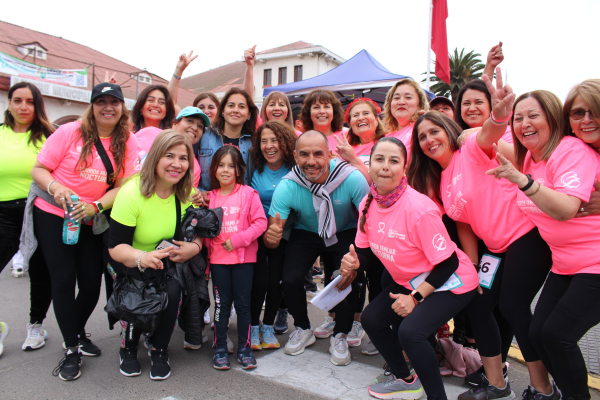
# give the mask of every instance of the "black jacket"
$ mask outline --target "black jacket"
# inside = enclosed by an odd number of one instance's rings
[[[183,298],[179,320],[179,325],[185,333],[185,342],[195,345],[202,345],[202,330],[204,326],[204,314],[210,306],[210,300],[208,282],[205,278],[205,273],[207,266],[207,252],[204,247],[200,254],[183,263],[176,263],[176,273],[173,278],[183,287]],[[182,229],[186,240],[193,240],[195,236],[206,238],[214,238],[220,233],[223,217],[223,212],[222,208],[211,209],[190,207],[186,212],[182,225]]]

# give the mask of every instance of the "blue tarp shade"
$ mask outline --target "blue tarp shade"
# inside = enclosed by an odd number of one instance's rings
[[[274,91],[279,91],[287,94],[292,104],[302,103],[305,95],[314,89],[321,88],[332,90],[344,105],[349,104],[354,98],[367,97],[383,105],[388,90],[397,81],[406,78],[413,79],[408,76],[394,74],[382,65],[369,53],[363,49],[355,56],[331,70],[315,77],[301,81],[272,87],[264,89],[263,95],[265,96]],[[433,93],[426,91],[429,98],[436,97]]]

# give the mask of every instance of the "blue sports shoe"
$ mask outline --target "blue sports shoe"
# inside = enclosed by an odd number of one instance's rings
[[[260,329],[260,336],[262,344],[262,349],[275,349],[280,348],[280,343],[274,335],[274,329],[272,325],[262,325]]]
[[[263,348],[262,347],[259,334],[260,330],[259,324],[255,326],[251,326],[250,334],[251,338],[251,346],[252,350],[260,350]]]
[[[213,362],[213,367],[218,370],[228,370],[231,368],[228,354],[227,349],[219,348],[214,351]]]
[[[247,347],[244,347],[241,352],[238,353],[237,357],[242,369],[252,369],[257,367],[257,363],[255,358],[253,355],[251,348]]]

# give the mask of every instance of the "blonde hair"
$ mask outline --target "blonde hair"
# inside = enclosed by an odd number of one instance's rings
[[[590,109],[593,118],[600,118],[600,79],[588,79],[573,87],[569,93],[564,104],[563,111],[564,123],[564,134],[567,135],[575,136],[571,128],[569,114],[577,97],[580,96]]]
[[[194,180],[194,156],[192,146],[189,138],[173,129],[168,129],[160,133],[154,141],[147,155],[140,173],[140,192],[144,197],[149,198],[155,193],[155,187],[157,179],[155,170],[159,161],[169,149],[182,144],[186,146],[189,163],[189,167],[182,178],[174,185],[174,193],[181,202],[187,202],[190,196]]]
[[[514,125],[515,111],[518,103],[528,98],[534,98],[540,105],[545,114],[545,117],[550,129],[550,135],[548,141],[544,147],[544,151],[542,155],[542,160],[548,160],[556,148],[560,143],[564,136],[564,120],[562,111],[563,107],[561,101],[554,93],[544,90],[538,90],[526,93],[519,96],[516,100],[513,106],[513,113],[510,120],[510,123],[514,145],[515,157],[515,163],[518,170],[522,172],[525,159],[528,150],[519,140],[515,134]]]
[[[418,119],[419,115],[418,111],[422,110],[426,112],[430,110],[427,96],[423,89],[413,80],[408,77],[397,82],[387,93],[384,108],[384,122],[388,130],[391,132],[397,131],[399,127],[398,123],[391,111],[391,103],[395,92],[399,86],[406,85],[410,85],[415,91],[419,99],[419,105],[417,111],[411,118],[410,122],[412,123]]]
[[[293,128],[294,128],[294,123],[292,109],[290,102],[288,98],[284,93],[277,91],[273,91],[265,99],[261,108],[260,115],[261,120],[262,119],[263,123],[269,121],[266,112],[266,108],[271,101],[278,101],[283,100],[287,108],[287,116],[285,122]]]

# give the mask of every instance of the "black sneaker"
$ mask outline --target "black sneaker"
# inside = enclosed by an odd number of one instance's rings
[[[131,377],[132,376],[137,376],[141,374],[141,367],[137,357],[138,348],[136,347],[134,348],[120,348],[119,356],[120,360],[120,370],[121,374]]]
[[[82,354],[80,350],[74,353],[70,347],[66,353],[64,358],[60,362],[58,366],[53,370],[53,375],[56,376],[65,381],[70,381],[78,379],[82,375],[80,370],[82,363]]]
[[[478,386],[483,384],[484,380],[488,380],[487,379],[483,365],[480,369],[473,373],[466,376],[465,379],[465,383],[472,386]],[[507,361],[503,370],[503,375],[505,380],[507,380],[509,363]]]
[[[92,335],[88,333],[86,334],[83,330],[79,336],[79,347],[83,355],[92,357],[101,355],[101,349],[88,338]]]
[[[153,380],[162,380],[166,379],[170,376],[171,370],[169,362],[168,353],[168,349],[156,349],[158,350],[151,349],[151,365],[150,378]]]
[[[545,395],[538,391],[531,386],[527,386],[529,387],[523,391],[522,398],[524,400],[561,400],[561,393],[556,386],[557,385],[553,382],[552,386],[553,392],[549,395]]]
[[[484,375],[482,384],[474,387],[463,393],[458,396],[458,400],[513,400],[515,396],[514,392],[510,389],[510,385],[507,381],[504,388],[498,388],[490,384],[486,377]]]
[[[255,358],[250,347],[245,347],[242,351],[237,354],[237,358],[239,363],[241,364],[241,368],[246,370],[247,369],[253,369],[257,367],[257,363]]]
[[[287,332],[288,330],[288,310],[286,309],[278,309],[273,327],[274,327],[274,332],[277,334],[283,334]]]
[[[227,349],[221,348],[223,349],[216,349],[214,350],[213,361],[213,367],[218,370],[228,370],[231,368],[230,365],[229,357]]]

